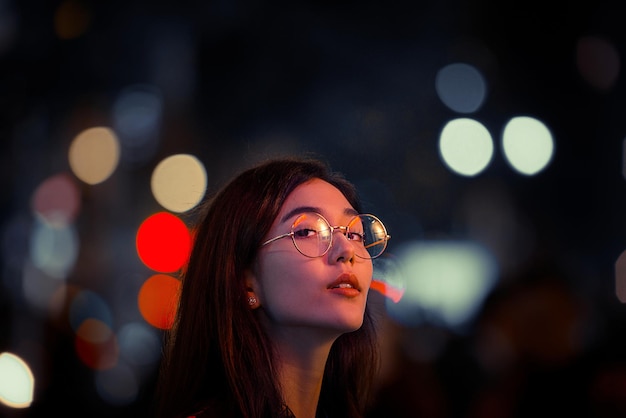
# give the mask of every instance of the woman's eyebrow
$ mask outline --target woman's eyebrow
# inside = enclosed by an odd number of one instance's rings
[[[308,212],[313,212],[320,213],[321,209],[319,207],[307,206],[300,206],[291,210],[287,213],[281,218],[281,223],[284,222],[294,216],[297,215]]]
[[[281,218],[281,223],[284,222],[292,217],[303,213],[310,212],[320,213],[322,212],[321,208],[317,207],[309,206],[300,206],[291,210],[287,213]],[[354,209],[350,207],[344,209],[344,214],[354,216],[355,216],[359,213]]]

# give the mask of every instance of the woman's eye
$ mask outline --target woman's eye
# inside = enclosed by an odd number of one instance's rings
[[[309,229],[305,228],[303,229],[295,230],[294,233],[294,237],[297,238],[306,238],[315,236],[317,233],[317,231],[313,229]]]
[[[349,232],[348,235],[348,239],[352,241],[363,242],[364,238],[364,236],[362,233],[354,232]]]

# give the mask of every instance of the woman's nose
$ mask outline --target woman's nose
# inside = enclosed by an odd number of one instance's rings
[[[346,235],[346,231],[339,229],[334,232],[331,250],[331,257],[332,261],[337,262],[347,262],[354,263],[355,251],[353,243],[348,239]]]

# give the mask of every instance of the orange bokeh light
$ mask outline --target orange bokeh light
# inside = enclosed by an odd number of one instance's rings
[[[395,303],[398,303],[401,299],[404,293],[404,289],[394,287],[382,281],[374,279],[371,284],[370,288],[377,291],[381,294],[390,299]]]
[[[145,281],[140,290],[138,297],[138,301],[139,309],[144,319],[153,326],[160,329],[170,329],[173,323],[177,305],[180,281],[174,277],[164,274],[155,274]]]
[[[192,239],[189,230],[183,221],[173,214],[166,212],[159,212],[148,217],[139,227],[136,238],[136,246],[139,257],[146,266],[153,270],[163,273],[169,273],[181,269],[186,262],[190,252]]]

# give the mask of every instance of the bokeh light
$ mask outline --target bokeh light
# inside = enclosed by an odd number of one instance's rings
[[[54,25],[57,36],[61,39],[73,39],[81,36],[88,28],[91,21],[91,15],[84,3],[76,0],[63,0],[59,5],[54,16]]]
[[[486,296],[495,284],[497,277],[497,266],[495,257],[483,247],[473,242],[457,241],[426,241],[410,243],[404,246],[398,252],[399,267],[396,273],[402,275],[406,281],[406,290],[402,299],[397,303],[387,303],[389,313],[401,323],[413,324],[422,322],[427,318],[442,325],[460,329],[472,320]]]
[[[403,275],[398,273],[398,265],[394,256],[387,252],[380,257],[373,260],[373,265],[374,269],[373,274],[373,279],[370,287],[395,303],[399,302],[403,296],[405,291],[406,285]]]
[[[139,309],[144,319],[153,326],[160,329],[168,329],[172,326],[177,308],[178,294],[180,286],[180,281],[174,277],[164,274],[155,274],[145,281],[140,290],[138,297],[138,303]]]
[[[161,341],[154,328],[144,323],[138,322],[132,322],[121,327],[118,332],[118,341],[120,349],[120,354],[130,365],[145,366],[157,363],[161,354]],[[154,296],[166,298],[167,295],[157,295]],[[158,291],[163,289],[156,289]]]
[[[1,403],[13,408],[26,408],[30,406],[33,400],[35,382],[34,377],[28,364],[21,358],[13,353],[5,352],[0,353],[0,403]]]
[[[146,266],[153,270],[163,273],[169,273],[179,270],[186,262],[189,256],[192,238],[188,228],[182,220],[173,214],[166,212],[160,212],[150,216],[144,220],[138,229],[136,237],[136,247],[139,257]]]
[[[186,154],[176,154],[168,157],[162,160],[156,167],[153,172],[151,180],[151,188],[154,196],[158,203],[165,208],[173,212],[184,212],[193,208],[201,201],[205,194],[207,183],[207,174],[204,166],[195,156]]]
[[[533,175],[537,174],[546,168],[553,156],[554,150],[554,143],[552,135],[550,131],[543,122],[531,117],[520,116],[510,119],[506,125],[503,132],[502,141],[503,152],[510,166],[520,173],[526,175]]]
[[[468,118],[459,118],[450,121],[446,124],[440,134],[439,143],[439,148],[440,156],[445,164],[454,172],[461,175],[470,177],[478,174],[486,168],[492,159],[494,151],[494,147],[492,138],[488,130],[478,121]]]
[[[619,301],[626,304],[626,249],[620,255],[616,261],[614,270],[615,274],[615,289],[616,295]]]
[[[130,164],[140,165],[152,158],[158,149],[163,109],[163,98],[158,88],[147,84],[137,84],[129,86],[121,91],[115,101],[112,114],[114,122],[113,126],[118,135],[122,150],[122,159]]]
[[[93,127],[82,132],[76,136],[70,145],[69,152],[69,163],[73,172],[79,179],[88,184],[93,185],[100,183],[108,179],[116,169],[118,165],[120,157],[120,147],[118,139],[115,133],[110,128],[104,127]]]
[[[579,73],[584,80],[592,86],[601,90],[608,90],[615,85],[619,74],[621,65],[619,53],[611,41],[603,38],[594,36],[586,36],[579,39],[576,49],[576,61]]]
[[[78,235],[74,224],[64,225],[55,225],[36,220],[31,232],[30,251],[30,257],[34,265],[50,276],[61,279],[65,279],[74,266],[78,257],[79,247]]]
[[[461,113],[472,113],[478,111],[484,102],[487,94],[487,89],[485,80],[480,71],[473,66],[465,63],[454,63],[446,66],[438,71],[435,83],[437,93],[440,99],[447,107],[456,112]]]
[[[79,189],[72,178],[67,173],[61,173],[50,177],[43,181],[37,188],[33,194],[31,201],[31,206],[34,213],[48,223],[66,225],[74,221],[79,211],[81,206]]]

